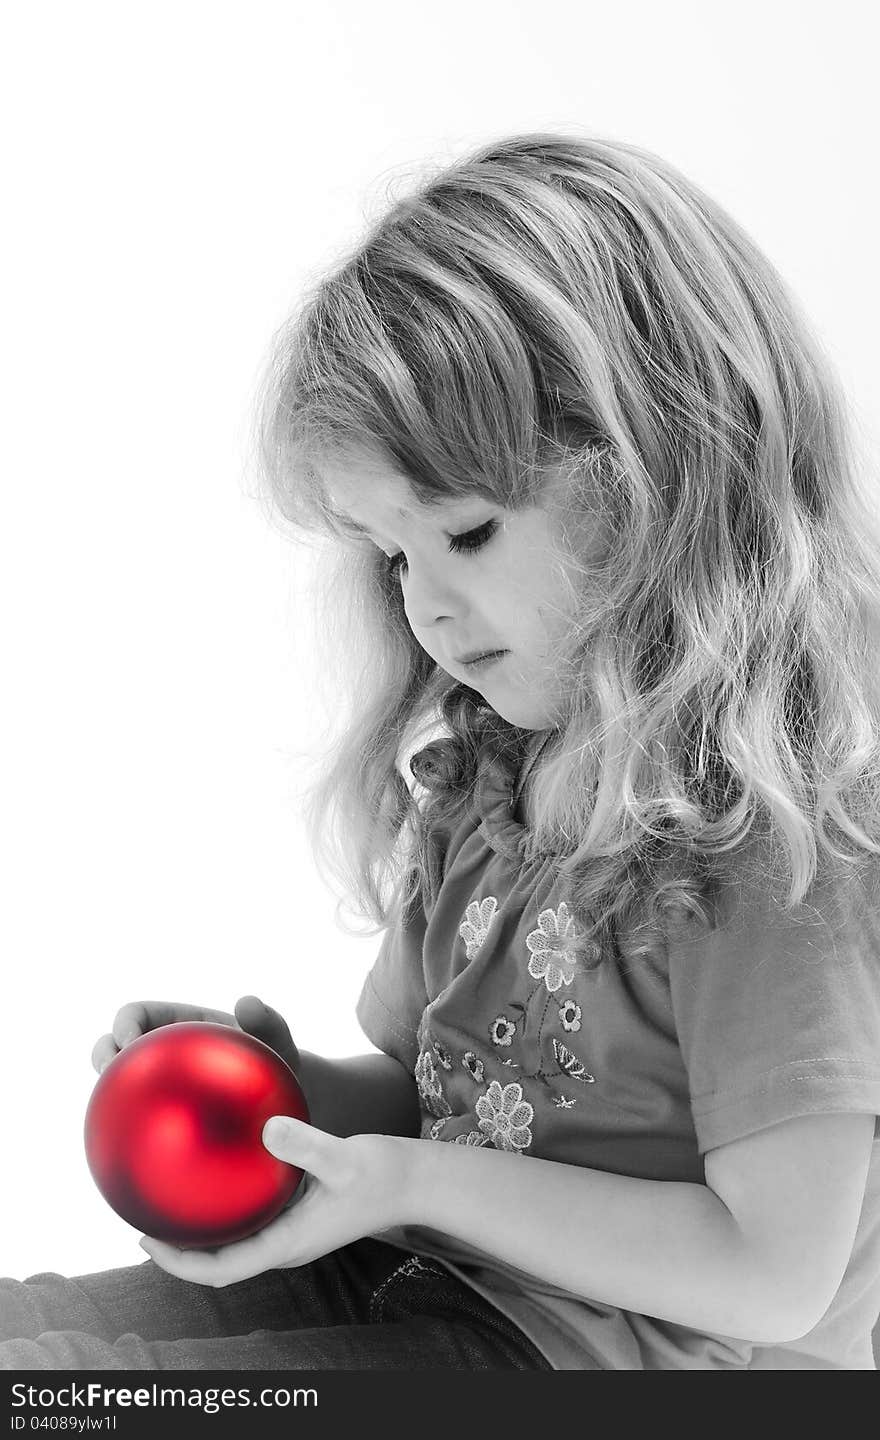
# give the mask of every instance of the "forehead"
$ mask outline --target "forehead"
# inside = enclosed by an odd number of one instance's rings
[[[321,479],[326,499],[333,513],[353,528],[365,531],[397,520],[416,524],[436,521],[439,514],[446,516],[468,504],[468,498],[440,493],[419,497],[405,475],[391,465],[371,457],[356,456],[321,464]]]

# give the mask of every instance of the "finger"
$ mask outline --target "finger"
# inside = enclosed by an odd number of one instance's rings
[[[210,1017],[220,1019],[224,1012],[209,1012],[203,1007],[178,1002],[146,1000],[129,1002],[118,1011],[112,1027],[113,1039],[120,1048],[147,1032],[187,1019],[201,1021]],[[226,1022],[231,1022],[232,1016],[225,1016]]]
[[[141,1248],[162,1268],[181,1279],[214,1287],[222,1287],[251,1277],[275,1266],[279,1258],[272,1248],[268,1231],[262,1230],[254,1235],[215,1250],[182,1249],[145,1235],[139,1242]]]
[[[286,1021],[282,1015],[254,995],[245,995],[238,1000],[235,1007],[235,1018],[240,1027],[266,1043],[297,1073],[300,1066],[300,1056]]]
[[[106,1066],[120,1052],[111,1034],[105,1034],[94,1045],[91,1056],[91,1062],[94,1069],[100,1074]]]
[[[197,1021],[207,1021],[234,1026],[235,1018],[227,1012],[176,1002],[154,1001],[127,1002],[117,1013],[110,1033],[100,1037],[93,1048],[91,1062],[94,1068],[100,1073],[123,1048],[142,1035],[151,1031],[185,1019]]]
[[[262,1135],[263,1145],[277,1158],[312,1174],[318,1179],[331,1184],[338,1174],[337,1167],[345,1141],[291,1116],[276,1115],[269,1118],[263,1126]]]
[[[112,1026],[112,1038],[120,1049],[134,1040],[158,1023],[155,1013],[151,1015],[147,1002],[136,1001],[123,1005],[117,1013]]]
[[[100,1037],[93,1047],[91,1058],[92,1065],[100,1073],[123,1048],[148,1031],[168,1022],[171,1017],[163,1019],[163,1012],[170,1012],[172,1007],[162,1002],[137,1001],[128,1003],[121,1007],[114,1020],[111,1032]]]

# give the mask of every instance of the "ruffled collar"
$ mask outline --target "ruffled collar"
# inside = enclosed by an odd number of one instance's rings
[[[478,831],[495,852],[525,863],[542,857],[535,852],[533,834],[517,816],[522,804],[516,800],[520,780],[525,778],[544,746],[545,742],[518,767],[510,760],[499,755],[489,755],[484,758],[475,783],[473,806],[480,819]]]

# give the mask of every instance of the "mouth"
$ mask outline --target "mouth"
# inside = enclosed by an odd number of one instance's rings
[[[468,661],[461,662],[466,668],[471,669],[480,670],[494,664],[509,652],[505,650],[488,651]]]

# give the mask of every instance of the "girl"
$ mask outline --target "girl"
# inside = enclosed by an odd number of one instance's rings
[[[773,268],[722,209],[669,165],[631,145],[536,133],[486,146],[395,204],[358,249],[320,283],[276,345],[261,413],[267,494],[294,531],[328,535],[338,553],[326,589],[340,730],[307,812],[316,854],[386,934],[358,1002],[359,1021],[379,1052],[340,1062],[298,1052],[281,1016],[248,996],[229,1014],[156,1001],[125,1005],[92,1054],[98,1070],[138,1032],[182,1018],[224,1019],[268,1039],[300,1073],[314,1124],[270,1120],[263,1143],[308,1174],[292,1205],[256,1236],[212,1252],[178,1250],[147,1237],[148,1264],[70,1280],[48,1273],[2,1284],[6,1368],[172,1368],[873,1369],[870,1332],[880,1310],[880,1170],[874,1120],[880,1109],[880,529],[851,455],[843,403],[827,362]]]

